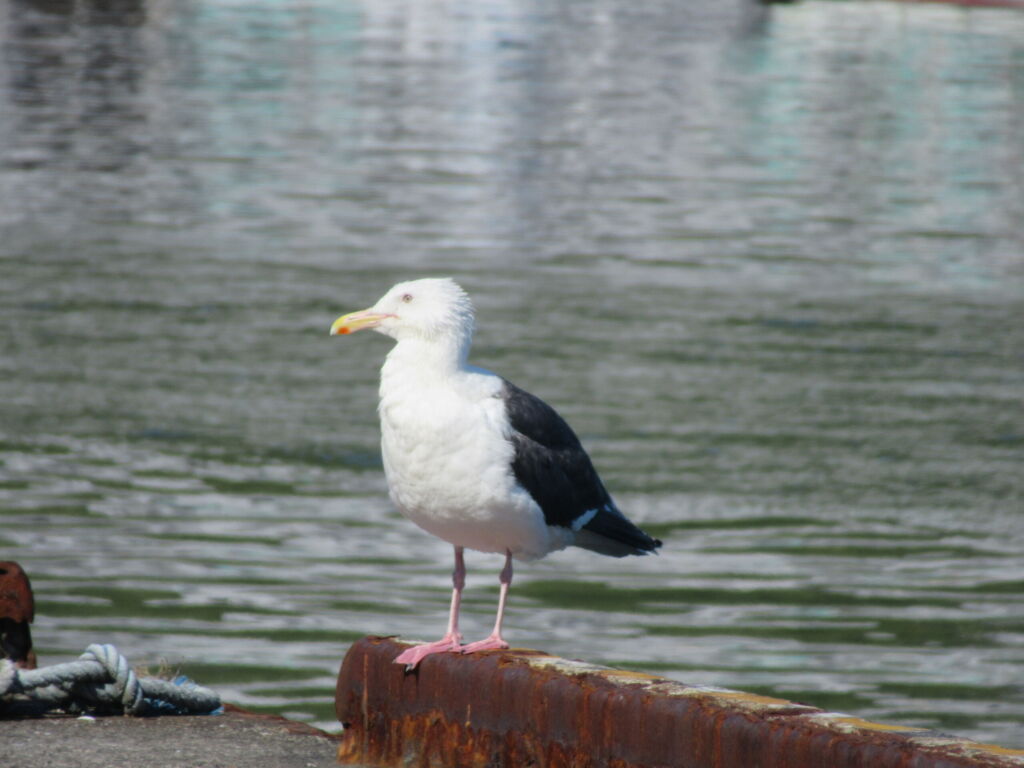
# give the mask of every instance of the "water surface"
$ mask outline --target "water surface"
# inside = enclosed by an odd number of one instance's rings
[[[377,447],[376,374],[388,342],[373,335],[331,340],[325,331],[339,313],[371,304],[396,279],[449,273],[471,290],[480,311],[474,359],[551,401],[573,423],[623,510],[667,543],[660,557],[618,561],[575,550],[517,568],[507,627],[513,643],[689,681],[763,692],[845,712],[1024,747],[1024,323],[1024,15],[1007,10],[810,1],[776,8],[727,2],[304,2],[11,0],[0,20],[0,557],[18,559],[31,575],[39,604],[34,638],[43,664],[69,659],[93,642],[113,642],[136,663],[176,666],[239,704],[333,727],[333,680],[348,642],[369,632],[431,638],[444,628],[451,550],[401,519],[388,504]],[[500,558],[472,554],[463,628],[472,640],[490,631]]]

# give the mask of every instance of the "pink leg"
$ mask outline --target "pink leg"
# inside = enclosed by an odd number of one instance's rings
[[[512,553],[507,551],[505,565],[500,575],[500,589],[497,616],[493,631],[489,637],[481,641],[475,642],[465,646],[461,649],[462,653],[472,653],[478,651],[497,649],[506,649],[510,645],[501,637],[501,630],[508,592],[512,577]]]
[[[452,575],[453,579],[453,590],[447,631],[444,637],[438,641],[408,648],[395,659],[394,663],[405,664],[408,671],[414,669],[423,658],[435,653],[459,651],[462,637],[458,630],[458,622],[462,591],[465,585],[466,570],[463,555],[463,548],[456,546],[454,550],[455,554],[455,568]]]

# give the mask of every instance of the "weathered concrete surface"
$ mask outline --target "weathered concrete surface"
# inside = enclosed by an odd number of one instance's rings
[[[73,717],[53,717],[0,720],[0,764],[6,768],[200,768],[325,768],[336,765],[337,737],[303,724],[277,717],[258,715],[230,707],[224,715],[139,718],[116,716],[86,720]]]
[[[346,728],[338,754],[341,762],[424,768],[526,768],[882,768],[1022,768],[1024,750],[1008,750],[909,727],[878,724],[779,699],[699,686],[557,658],[536,651],[515,650],[468,655],[442,654],[429,657],[411,674],[392,661],[408,645],[391,638],[367,637],[353,645],[342,664],[336,688],[336,713]]]

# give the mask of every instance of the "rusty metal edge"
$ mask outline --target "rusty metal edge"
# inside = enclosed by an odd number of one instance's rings
[[[34,619],[34,597],[29,577],[19,564],[13,561],[0,561],[0,641],[0,658],[8,658],[19,667],[26,669],[35,669],[37,665],[36,656],[32,648],[30,625]]]
[[[750,768],[820,768],[1022,768],[1024,750],[1009,750],[910,727],[880,724],[783,700],[736,691],[700,686],[553,657],[542,652],[518,649],[470,655],[446,654],[429,657],[411,674],[392,661],[408,645],[393,638],[368,637],[354,643],[341,665],[336,688],[336,715],[345,728],[338,754],[340,762],[416,768],[522,768],[529,765],[550,768]]]

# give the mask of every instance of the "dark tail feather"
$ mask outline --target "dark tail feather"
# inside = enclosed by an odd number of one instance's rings
[[[661,541],[653,538],[634,525],[617,510],[609,511],[602,509],[576,533],[575,545],[598,553],[616,557],[631,555],[642,555],[654,552],[662,545]]]

